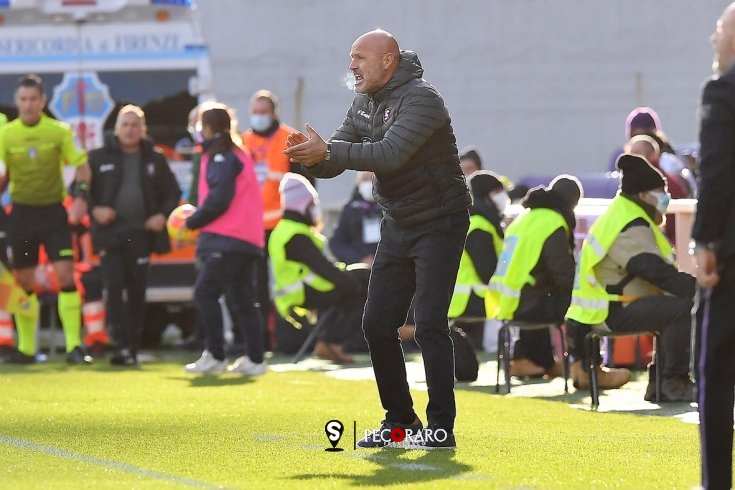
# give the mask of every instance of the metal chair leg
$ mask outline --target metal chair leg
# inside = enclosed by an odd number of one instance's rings
[[[497,365],[496,376],[496,382],[495,393],[498,394],[500,387],[499,383],[500,377],[500,372],[502,368],[502,364],[504,356],[503,346],[504,338],[504,330],[505,323],[503,323],[498,331],[497,351],[496,356]]]
[[[503,347],[504,353],[503,365],[506,389],[506,394],[509,394],[511,391],[511,375],[510,371],[511,351],[511,333],[510,324],[506,322],[505,326]]]
[[[304,358],[309,347],[313,341],[319,333],[321,329],[320,327],[321,323],[317,322],[298,351],[292,360],[294,364],[298,363]]]
[[[569,373],[569,354],[566,340],[564,332],[560,323],[556,327],[560,335],[560,340],[562,348],[562,373],[564,380],[564,389],[565,395],[569,393],[568,387]]]
[[[661,367],[662,363],[659,357],[659,347],[662,345],[660,341],[660,333],[654,333],[653,343],[654,355],[656,356],[655,363],[656,387],[656,392],[655,399],[656,403],[660,403],[660,399],[662,391],[662,380]]]
[[[597,344],[599,346],[599,337],[592,332],[589,332],[585,338],[585,348],[587,352],[588,363],[587,367],[590,384],[591,408],[593,410],[597,410],[599,406],[599,391],[596,366],[596,356],[593,354]]]

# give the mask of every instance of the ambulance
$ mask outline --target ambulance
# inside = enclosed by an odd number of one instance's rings
[[[68,123],[74,128],[79,146],[88,150],[101,146],[105,135],[113,131],[116,109],[128,103],[142,107],[146,114],[149,135],[167,156],[185,195],[190,186],[191,166],[185,150],[191,146],[187,131],[188,112],[201,101],[212,98],[211,69],[207,49],[197,22],[195,0],[0,0],[0,110],[9,120],[18,116],[13,101],[13,91],[19,77],[30,72],[41,76],[49,100],[47,113]],[[175,309],[191,301],[194,270],[193,246],[153,258],[147,302],[161,309]]]

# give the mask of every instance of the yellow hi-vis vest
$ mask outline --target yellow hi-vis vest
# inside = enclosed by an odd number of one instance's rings
[[[456,282],[448,313],[449,318],[456,318],[463,315],[469,302],[470,297],[473,293],[484,300],[488,290],[488,286],[481,280],[473,262],[467,251],[463,249]],[[499,235],[495,227],[484,217],[480,215],[472,215],[470,218],[470,223],[467,235],[476,230],[484,231],[492,236],[493,246],[496,257],[499,257],[502,249],[503,240]]]
[[[538,264],[545,241],[560,227],[570,234],[567,223],[558,212],[543,208],[536,208],[518,216],[507,228],[502,250],[496,270],[490,281],[489,292],[486,296],[486,310],[490,318],[496,318],[502,320],[511,320],[518,307],[522,289],[526,284],[535,285],[535,280],[530,273]]]
[[[315,232],[309,225],[284,218],[274,228],[269,239],[268,248],[273,275],[274,283],[272,294],[277,310],[282,317],[289,318],[293,307],[303,306],[305,299],[304,285],[306,284],[318,291],[326,292],[335,288],[334,284],[326,279],[313,273],[306,264],[286,259],[286,245],[296,234],[303,234],[310,238],[319,249],[323,251],[326,239],[321,235]]]
[[[587,325],[597,325],[607,320],[609,301],[619,301],[621,296],[607,293],[604,285],[598,281],[594,269],[604,258],[623,229],[635,219],[642,218],[648,222],[654,234],[657,245],[663,256],[669,263],[674,264],[673,247],[651,219],[639,205],[625,197],[618,195],[612,201],[608,209],[595,221],[583,243],[578,261],[571,301],[566,317]]]

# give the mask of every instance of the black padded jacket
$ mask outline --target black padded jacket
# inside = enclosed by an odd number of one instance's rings
[[[328,178],[338,175],[347,169],[373,171],[376,175],[375,194],[386,218],[405,228],[423,225],[437,219],[469,208],[471,204],[470,194],[459,164],[458,151],[449,113],[438,90],[423,78],[423,70],[416,54],[409,51],[402,51],[399,64],[392,77],[382,89],[372,94],[357,94],[344,121],[331,138],[331,156],[329,161],[323,161],[306,170],[317,178]]]

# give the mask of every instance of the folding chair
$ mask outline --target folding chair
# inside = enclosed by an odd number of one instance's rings
[[[588,363],[587,367],[590,380],[591,410],[597,410],[599,407],[599,386],[597,378],[597,361],[599,357],[599,341],[604,338],[615,337],[635,336],[647,334],[654,336],[653,347],[655,358],[655,389],[656,391],[655,400],[658,404],[660,397],[662,380],[660,359],[658,359],[658,348],[661,336],[660,332],[651,331],[623,332],[614,332],[604,323],[596,325],[591,326],[591,331],[585,335],[585,346]]]
[[[511,353],[511,327],[529,330],[539,330],[545,328],[554,327],[560,334],[562,350],[562,373],[564,380],[564,393],[568,393],[569,365],[569,355],[566,340],[562,326],[564,322],[524,322],[513,320],[505,320],[498,332],[497,367],[496,378],[496,387],[495,392],[499,394],[500,388],[500,371],[504,371],[504,377],[505,385],[507,389],[506,394],[510,393],[511,389],[510,361]]]

